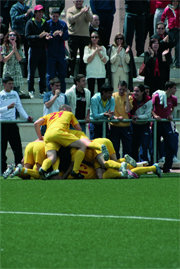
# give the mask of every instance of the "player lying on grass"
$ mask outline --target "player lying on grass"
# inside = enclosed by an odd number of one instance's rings
[[[83,138],[79,139],[79,138],[69,131],[70,124],[77,130],[81,130],[80,124],[71,111],[71,107],[67,105],[62,105],[59,112],[52,113],[44,116],[37,120],[34,124],[37,135],[40,140],[42,140],[42,137],[40,129],[40,125],[46,125],[47,129],[44,137],[45,147],[45,151],[47,158],[43,162],[42,166],[39,171],[42,176],[46,178],[47,170],[56,162],[57,156],[57,152],[61,146],[67,147],[68,146],[72,148],[76,148],[78,149],[75,154],[75,159],[73,167],[71,174],[74,178],[84,178],[79,172],[80,165],[85,155],[85,151],[87,147],[96,148],[100,149],[100,146],[95,143]]]

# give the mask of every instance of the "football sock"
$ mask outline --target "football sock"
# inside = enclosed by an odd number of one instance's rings
[[[84,158],[85,154],[83,151],[79,150],[77,150],[74,157],[74,161],[73,170],[75,173],[79,173],[80,166]]]
[[[45,172],[46,171],[51,167],[52,163],[52,161],[48,158],[47,158],[43,161],[42,168]]]
[[[39,172],[32,169],[24,168],[22,168],[21,174],[23,178],[26,178],[26,175],[28,175],[32,177],[37,179],[38,177],[39,179]]]
[[[60,159],[58,156],[56,162],[52,165],[53,169],[54,170],[58,170],[59,169]]]
[[[137,167],[130,170],[133,172],[134,172],[140,176],[141,175],[145,174],[149,172],[151,172],[155,173],[156,171],[156,167],[154,166],[149,166],[145,167]]]
[[[106,179],[119,178],[121,177],[121,172],[120,172],[117,170],[110,168],[108,168],[103,174],[103,179]]]
[[[109,160],[105,162],[105,164],[106,170],[108,168],[119,169],[121,167],[121,163],[118,162],[113,160]]]

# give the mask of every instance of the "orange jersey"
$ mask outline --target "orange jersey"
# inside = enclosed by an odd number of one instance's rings
[[[74,126],[78,124],[78,121],[72,112],[66,111],[60,111],[58,112],[54,112],[49,114],[42,117],[40,117],[44,119],[43,125],[47,125],[47,129],[51,129],[68,130],[70,126],[70,123],[73,127]]]

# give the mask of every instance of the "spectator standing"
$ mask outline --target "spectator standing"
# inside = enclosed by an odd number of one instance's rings
[[[0,15],[3,17],[4,23],[6,26],[8,30],[9,28],[9,24],[11,23],[10,12],[11,6],[15,4],[13,3],[16,1],[12,0],[8,0],[4,1],[1,1]]]
[[[110,44],[110,39],[113,23],[114,19],[114,15],[116,11],[115,0],[90,0],[90,6],[93,13],[98,15],[100,20],[100,27],[103,29],[104,33],[103,41],[102,45],[108,48],[109,42]]]
[[[115,101],[113,96],[112,98],[113,89],[111,85],[107,83],[103,84],[100,90],[100,92],[96,93],[91,99],[91,103],[90,118],[94,120],[104,120],[113,118],[115,106]],[[90,127],[90,131],[91,139],[98,138],[102,137],[102,124],[97,124],[99,123],[93,124],[91,122]],[[108,124],[106,124],[106,137],[108,138],[110,137],[109,128]]]
[[[160,147],[160,140],[161,136],[162,136],[164,140],[165,152],[165,162],[163,166],[163,171],[164,173],[168,173],[172,167],[173,159],[173,157],[176,153],[177,148],[177,144],[175,140],[171,122],[173,120],[173,116],[172,114],[175,106],[177,106],[177,97],[175,96],[174,95],[176,91],[176,86],[175,82],[168,81],[165,85],[165,91],[159,91],[153,95],[152,101],[153,107],[153,111],[152,113],[154,118],[158,121],[157,126],[157,145],[158,151]],[[161,122],[161,119],[167,119],[170,121],[166,122]]]
[[[74,71],[76,62],[76,58],[78,49],[79,49],[80,58],[79,69],[78,73],[85,74],[85,65],[83,61],[84,48],[89,42],[89,24],[92,20],[92,14],[87,6],[83,7],[83,0],[73,0],[74,6],[69,8],[67,11],[67,21],[69,36],[68,45],[69,47],[70,57],[69,61],[70,71],[71,76],[74,76]]]
[[[2,45],[4,37],[8,32],[8,28],[3,22],[3,18],[4,17],[0,16],[0,45]]]
[[[149,0],[146,16],[145,29],[145,42],[148,34],[149,32],[149,37],[151,37],[154,33],[154,26],[153,21],[154,23],[154,16],[156,9],[156,0]]]
[[[60,20],[60,16],[59,9],[52,9],[51,14],[51,19],[47,22],[49,26],[50,33],[53,38],[52,38],[48,41],[47,52],[47,76],[48,84],[49,86],[49,81],[56,76],[58,76],[60,80],[61,84],[61,91],[64,93],[66,89],[65,79],[67,70],[67,66],[65,56],[65,41],[68,40],[68,30],[67,25],[64,21]]]
[[[50,18],[49,13],[50,15],[50,9],[55,8],[59,9],[58,10],[58,12],[60,15],[63,10],[65,6],[65,0],[36,0],[36,5],[42,5],[44,8],[44,17],[45,15],[46,19],[49,19]]]
[[[32,122],[32,117],[28,116],[23,107],[17,92],[13,90],[13,79],[8,76],[3,78],[3,84],[4,88],[0,93],[0,120],[11,121],[12,121],[16,120],[16,109],[17,109],[21,116],[26,119],[30,122]],[[2,138],[1,142],[2,164],[2,172],[6,171],[7,166],[6,159],[7,161],[6,153],[7,147],[7,143],[9,142],[14,154],[15,159],[15,163],[16,165],[21,162],[23,156],[22,153],[22,148],[20,135],[19,133],[19,129],[16,123],[2,123]]]
[[[105,42],[104,41],[105,31],[100,27],[100,23],[99,16],[95,14],[93,15],[93,19],[89,26],[89,29],[90,37],[92,32],[97,32],[99,36],[99,43],[104,46]]]
[[[143,161],[149,161],[148,156],[148,149],[150,138],[150,123],[146,121],[146,120],[151,118],[152,106],[152,102],[151,97],[146,95],[145,91],[145,87],[143,85],[139,85],[134,87],[133,102],[133,109],[131,110],[132,124],[132,154],[131,156],[137,161],[139,161],[139,149],[142,144],[143,150],[143,155],[142,157]],[[135,121],[139,119],[140,120],[145,120],[140,122]]]
[[[23,79],[21,67],[19,62],[20,62],[24,55],[24,54],[20,45],[20,38],[19,34],[15,31],[11,31],[5,35],[2,51],[3,59],[4,63],[3,70],[3,76],[4,76],[8,75],[12,77],[14,82],[14,90],[21,94],[22,94],[22,91]]]
[[[161,17],[161,20],[164,22],[166,18],[168,22],[167,28],[168,26],[169,31],[169,35],[170,39],[174,41],[175,47],[175,66],[178,68],[180,68],[180,5],[178,0],[173,0],[165,9]]]
[[[165,83],[169,77],[170,68],[169,68],[171,61],[171,57],[169,53],[169,49],[167,49],[162,52],[159,48],[159,40],[154,38],[150,40],[150,42],[149,51],[146,51],[144,56],[145,70],[145,77],[144,84],[150,87],[150,96],[155,91],[159,89],[163,89],[165,84]]]
[[[25,30],[25,35],[28,41],[29,46],[28,57],[28,89],[30,98],[34,98],[34,77],[36,68],[38,67],[39,75],[40,78],[39,85],[40,96],[41,98],[46,90],[46,39],[49,39],[50,37],[48,24],[47,23],[43,17],[43,6],[41,5],[36,5],[34,8],[34,17],[27,22]]]
[[[68,102],[67,98],[64,93],[61,92],[61,86],[60,81],[58,77],[56,77],[50,80],[50,85],[51,91],[45,93],[43,99],[44,105],[43,112],[43,116],[51,113],[59,111],[59,107],[64,104],[68,104]],[[44,135],[46,128],[46,126],[42,126],[41,128],[41,132],[43,136]]]
[[[105,64],[107,63],[107,62],[109,58],[106,53],[106,50],[104,46],[99,46],[98,44],[99,40],[99,36],[97,32],[92,32],[91,34],[91,38],[89,46],[85,46],[83,59],[86,64],[86,75],[88,84],[88,88],[91,92],[91,96],[95,95],[94,94],[95,86],[95,81],[97,80],[98,87],[98,91],[105,82],[106,74]]]
[[[126,44],[132,47],[133,40],[134,34],[135,33],[136,46],[137,56],[139,56],[144,52],[145,34],[145,15],[147,14],[148,6],[148,0],[125,0],[125,11],[124,30],[124,34],[126,42]]]
[[[123,156],[128,153],[131,157],[132,135],[130,124],[130,122],[122,122],[123,119],[129,119],[129,114],[133,107],[132,103],[133,101],[132,97],[130,94],[130,92],[127,87],[127,83],[124,81],[119,81],[118,88],[118,92],[113,93],[112,97],[113,96],[115,100],[115,103],[114,118],[119,120],[119,122],[117,123],[111,123],[111,129],[110,127],[111,133],[111,140],[114,146],[116,153],[117,159],[121,158],[120,157],[120,141],[122,141],[123,152]]]
[[[129,67],[130,59],[130,55],[129,50],[130,52],[130,47],[125,48],[125,42],[124,37],[121,33],[117,33],[119,34],[116,34],[114,39],[114,43],[112,46],[110,57],[111,68],[112,80],[112,85],[114,89],[115,92],[116,90],[117,92],[118,88],[119,81],[125,81],[127,84],[129,80],[129,73],[130,69]]]
[[[88,122],[90,118],[90,107],[91,97],[91,93],[86,87],[85,89],[86,84],[86,80],[85,75],[81,74],[79,74],[75,77],[74,81],[74,85],[68,90],[67,89],[65,94],[67,98],[69,104],[71,108],[73,113],[78,120],[85,120]],[[81,127],[84,132],[86,132],[86,124],[81,124]]]
[[[155,8],[156,8],[154,16],[154,35],[156,32],[156,27],[157,23],[161,21],[161,17],[164,10],[167,5],[170,4],[170,0],[155,0]]]
[[[25,71],[25,77],[27,77],[27,72],[28,54],[28,43],[26,38],[25,37],[25,27],[26,23],[29,19],[33,17],[33,13],[31,8],[24,3],[24,0],[18,0],[17,3],[12,6],[10,10],[11,22],[11,26],[12,30],[17,32],[20,36],[21,38],[21,42],[24,46],[24,53],[26,58]]]

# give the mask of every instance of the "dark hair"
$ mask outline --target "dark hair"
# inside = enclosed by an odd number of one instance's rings
[[[148,85],[144,85],[145,90],[146,89],[149,89],[150,91],[150,87]]]
[[[145,90],[145,86],[142,84],[140,84],[134,87],[140,88],[139,89],[143,94],[143,100],[145,100],[146,94]]]
[[[6,75],[2,78],[2,82],[6,84],[6,83],[10,81],[14,81],[12,77],[8,75]]]
[[[77,74],[75,78],[74,79],[74,84],[77,84],[78,81],[79,83],[81,79],[85,77],[85,75],[83,74]]]
[[[165,91],[169,90],[168,89],[168,88],[172,88],[177,85],[176,84],[176,83],[172,81],[167,81],[165,84]]]
[[[127,85],[128,86],[126,81],[119,81],[118,86],[126,87],[127,89]]]
[[[159,25],[163,25],[165,29],[166,24],[165,26],[165,22],[164,24],[162,21],[158,21],[160,22],[157,22],[156,26],[156,30]]]
[[[21,48],[20,47],[21,41],[21,37],[20,36],[17,32],[12,30],[13,31],[10,31],[5,35],[3,44],[5,45],[7,52],[9,51],[10,47],[9,48],[10,43],[9,38],[9,33],[14,32],[16,36],[16,39],[17,49]]]
[[[152,44],[156,42],[157,40],[159,44],[159,39],[157,38],[153,38],[151,39],[150,40],[149,45],[152,49]]]
[[[122,47],[124,48],[126,45],[125,38],[123,34],[121,33],[117,33],[114,38],[114,44],[113,45],[117,47],[117,42],[116,41],[118,36],[120,36],[123,40]]]
[[[56,83],[60,83],[60,81],[58,77],[56,77],[52,78],[49,82],[51,86],[52,84],[52,86]]]
[[[100,90],[99,90],[101,94],[104,92],[112,91],[113,93],[113,87],[110,85],[112,84],[110,84],[107,82],[105,83],[101,86]]]
[[[99,39],[99,35],[97,31],[93,31],[90,36],[91,37],[92,34],[96,34],[98,37]],[[92,42],[91,38],[90,39],[90,41],[89,48],[93,47],[92,46]],[[98,43],[99,45],[99,42]]]

